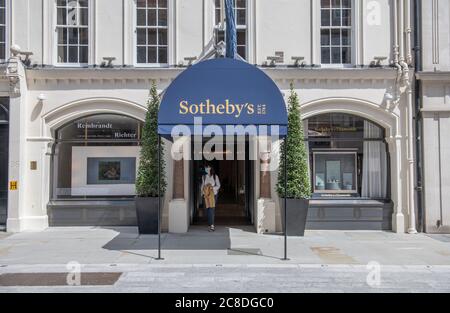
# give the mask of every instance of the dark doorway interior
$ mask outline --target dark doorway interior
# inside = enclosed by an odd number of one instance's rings
[[[207,163],[213,166],[220,180],[221,186],[217,203],[215,224],[225,226],[252,225],[252,216],[250,199],[251,197],[251,181],[250,172],[252,163],[248,159],[248,140],[245,143],[235,144],[233,149],[221,148],[217,146],[213,147],[212,152],[215,156],[215,159],[210,161],[204,157],[200,160],[194,160],[194,173],[193,177],[194,195],[194,217],[193,221],[195,225],[207,225],[206,211],[203,205],[203,201],[201,191],[202,178],[204,174],[204,168]]]
[[[8,108],[7,101],[2,99],[0,103],[0,165],[0,225],[5,225],[7,218],[8,192],[8,178],[9,140],[9,112]]]

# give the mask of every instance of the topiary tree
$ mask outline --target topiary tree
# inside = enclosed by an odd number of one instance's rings
[[[153,80],[149,98],[147,102],[148,109],[142,133],[142,146],[140,154],[140,160],[136,184],[136,192],[139,197],[158,197],[158,116],[160,103],[160,99],[155,82]],[[166,187],[164,153],[164,146],[161,141],[161,175],[160,179],[161,195],[165,194]]]
[[[295,199],[310,198],[311,194],[311,188],[308,162],[309,164],[309,157],[305,145],[303,127],[298,96],[294,89],[293,84],[292,83],[288,103],[288,135],[287,139],[282,142],[281,147],[279,172],[277,188],[277,191],[280,197],[285,197],[285,179],[284,170],[285,168],[286,140],[288,145],[287,162],[287,198]]]

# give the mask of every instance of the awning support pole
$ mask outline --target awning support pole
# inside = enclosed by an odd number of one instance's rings
[[[158,258],[155,260],[164,260],[161,256],[161,178],[160,180],[161,172],[161,137],[162,136],[158,135]]]
[[[287,224],[287,163],[288,143],[288,138],[287,134],[285,138],[284,169],[284,256],[283,261],[287,261],[289,260],[287,256],[287,229],[288,231]]]

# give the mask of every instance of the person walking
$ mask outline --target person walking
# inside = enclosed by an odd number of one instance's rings
[[[205,202],[205,208],[207,209],[207,213],[209,230],[211,232],[215,231],[215,209],[217,204],[219,191],[221,186],[219,178],[212,166],[208,165],[205,169],[206,174],[202,177],[202,188],[201,188]]]

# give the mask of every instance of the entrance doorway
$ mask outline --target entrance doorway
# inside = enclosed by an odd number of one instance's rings
[[[7,217],[8,197],[8,178],[9,140],[9,113],[7,101],[1,99],[0,104],[0,147],[2,147],[0,150],[0,225],[3,226],[6,224]]]
[[[207,221],[206,210],[201,190],[202,179],[205,174],[204,169],[206,165],[212,166],[219,178],[221,186],[216,207],[215,218],[215,224],[223,226],[240,226],[253,224],[253,205],[252,201],[253,197],[253,162],[249,160],[249,142],[247,140],[238,144],[235,139],[234,149],[226,148],[220,149],[217,145],[212,147],[211,152],[214,156],[213,161],[210,156],[206,157],[202,154],[201,159],[193,157],[193,175],[191,182],[194,188],[193,225],[206,225]],[[202,152],[206,142],[205,140],[202,146]]]

